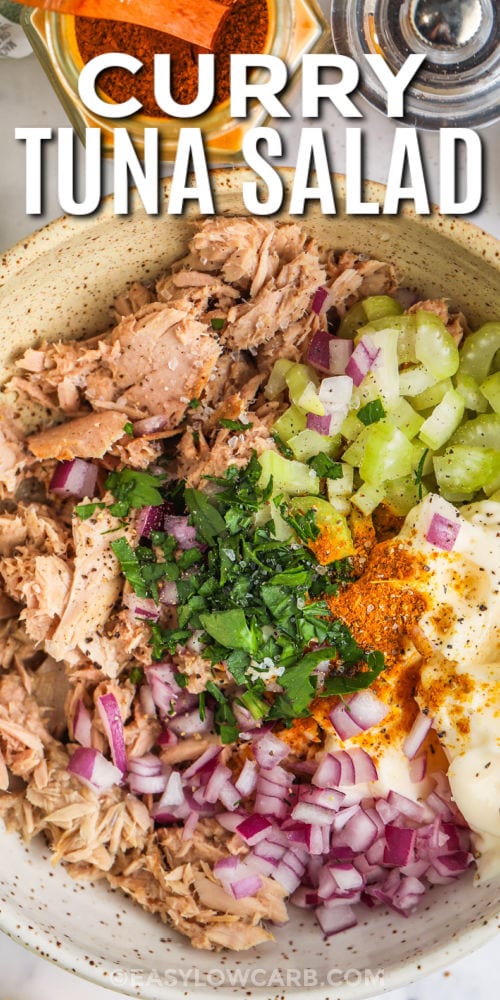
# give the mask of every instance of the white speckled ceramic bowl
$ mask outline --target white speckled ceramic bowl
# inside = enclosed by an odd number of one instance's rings
[[[251,996],[265,1000],[285,996],[354,1000],[405,984],[470,952],[494,934],[500,922],[500,883],[475,887],[471,877],[431,890],[420,910],[407,920],[384,909],[364,910],[358,926],[325,942],[310,916],[296,909],[289,923],[276,931],[276,941],[242,955],[194,952],[186,940],[103,884],[77,884],[62,867],[51,868],[48,848],[39,841],[26,848],[16,837],[1,831],[0,927],[21,943],[82,976],[137,997],[167,1000],[187,996],[206,1000],[216,990],[219,997]],[[131,279],[153,277],[184,250],[193,220],[147,216],[138,205],[129,218],[115,218],[110,201],[96,218],[57,221],[15,248],[4,257],[0,291],[0,358],[4,372],[14,354],[43,337],[68,337],[105,328],[111,299]],[[396,218],[379,216],[326,218],[312,210],[303,223],[323,242],[334,248],[353,248],[396,262],[406,283],[417,286],[425,296],[445,294],[462,307],[473,323],[500,316],[500,245],[474,227],[435,216],[422,220],[407,212]],[[220,214],[242,213],[241,183],[251,177],[246,170],[216,172],[213,186]],[[381,201],[383,189],[371,184],[369,198]],[[337,205],[342,203],[343,182],[337,178]],[[287,186],[292,172],[284,172]]]

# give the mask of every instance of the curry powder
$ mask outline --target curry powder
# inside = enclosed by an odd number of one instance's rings
[[[121,52],[137,57],[144,65],[135,76],[123,69],[115,68],[103,71],[98,78],[99,87],[110,100],[120,103],[133,96],[143,104],[143,114],[164,118],[165,114],[157,105],[154,96],[154,55],[163,53],[171,55],[171,96],[178,104],[189,104],[195,100],[198,90],[198,76],[197,57],[204,50],[169,34],[135,24],[102,19],[75,17],[76,42],[85,64],[96,56],[108,52]],[[228,101],[230,94],[230,54],[255,54],[265,50],[269,27],[268,0],[244,0],[233,7],[221,29],[215,46],[215,105]],[[200,3],[200,17],[204,6]]]

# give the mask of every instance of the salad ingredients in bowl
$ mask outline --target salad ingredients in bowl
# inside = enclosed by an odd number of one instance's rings
[[[497,366],[500,326],[492,321],[474,333],[445,300],[423,301],[398,283],[393,266],[350,252],[335,256],[294,225],[222,217],[200,225],[186,255],[152,286],[135,284],[115,301],[116,324],[91,340],[43,343],[24,352],[6,389],[41,409],[38,430],[23,433],[13,411],[2,419],[3,506],[0,518],[3,672],[0,677],[1,815],[27,839],[43,832],[54,856],[78,877],[104,878],[205,949],[246,949],[267,941],[294,906],[311,910],[326,938],[355,925],[367,907],[389,906],[402,918],[414,912],[434,885],[451,883],[476,863],[480,877],[493,878],[500,870],[500,827],[494,803],[498,777],[498,587],[500,458]]]

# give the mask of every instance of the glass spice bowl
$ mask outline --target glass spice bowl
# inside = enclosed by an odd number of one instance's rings
[[[148,127],[159,128],[162,162],[175,159],[179,132],[182,127],[200,127],[203,132],[207,157],[213,162],[224,163],[242,160],[242,145],[245,133],[250,129],[265,124],[269,116],[257,102],[250,102],[248,116],[244,121],[231,118],[229,100],[215,105],[205,114],[193,119],[178,119],[165,116],[159,117],[138,113],[126,119],[103,118],[89,111],[78,96],[78,76],[84,64],[77,43],[74,16],[57,14],[49,11],[25,8],[21,17],[23,27],[38,58],[80,139],[84,140],[86,128],[97,127],[101,129],[103,155],[111,156],[113,149],[113,128],[126,127],[139,155],[143,149],[143,130]],[[331,36],[322,13],[315,0],[268,0],[269,30],[264,52],[278,57],[287,62],[291,83],[300,72],[302,56],[306,53],[324,51],[331,47]],[[257,70],[254,78],[256,83],[261,77]]]

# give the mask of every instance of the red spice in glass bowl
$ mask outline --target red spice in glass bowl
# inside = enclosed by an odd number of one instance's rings
[[[196,98],[198,87],[197,56],[204,50],[169,34],[145,27],[128,23],[102,19],[75,17],[76,40],[82,59],[86,63],[96,56],[108,52],[123,52],[140,59],[145,66],[133,76],[126,70],[116,68],[103,71],[98,78],[98,84],[105,95],[115,102],[122,102],[133,96],[142,103],[144,114],[155,117],[166,117],[154,99],[154,81],[153,76],[154,54],[167,53],[171,55],[171,90],[173,99],[179,104],[189,104]],[[244,0],[235,4],[224,23],[215,44],[215,105],[225,102],[230,97],[230,54],[252,54],[263,52],[266,48],[270,22],[268,0]]]

